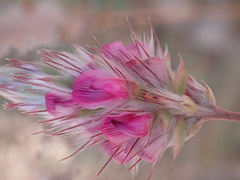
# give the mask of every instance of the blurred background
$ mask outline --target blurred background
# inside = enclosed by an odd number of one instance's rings
[[[140,34],[149,31],[149,16],[162,45],[168,44],[174,67],[178,64],[178,52],[180,52],[186,64],[189,73],[199,81],[204,80],[213,90],[217,99],[218,106],[234,111],[240,111],[240,0],[110,0],[0,0],[0,64],[4,64],[4,58],[15,58],[33,61],[40,59],[35,50],[45,48],[59,50],[72,50],[69,45],[55,36],[59,35],[77,44],[86,45],[95,45],[93,35],[103,44],[118,40],[125,42],[129,41],[130,32],[126,20],[126,16],[130,19],[135,31]],[[19,113],[15,110],[3,111],[1,107],[0,114],[0,180],[92,180],[106,161],[99,147],[95,147],[62,162],[58,161],[75,151],[71,140],[60,137],[49,137],[41,135],[30,135],[35,132],[40,131],[43,127],[34,124],[38,119]],[[187,142],[179,155],[173,163],[170,149],[160,161],[152,180],[240,180],[240,123],[228,122],[206,122],[196,136]],[[131,180],[131,173],[125,173],[125,168],[117,166],[111,162],[97,180]],[[140,169],[137,180],[145,180],[151,168],[151,164],[144,164]]]

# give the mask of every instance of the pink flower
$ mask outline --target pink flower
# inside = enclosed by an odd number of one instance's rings
[[[158,122],[154,122],[153,115],[148,113],[149,114],[124,113],[118,114],[120,115],[106,116],[103,120],[103,125],[99,128],[103,133],[107,140],[103,141],[102,146],[109,156],[112,156],[115,152],[116,147],[120,147],[117,153],[118,155],[113,157],[114,160],[120,164],[125,164],[132,160],[136,159],[136,156],[138,156],[142,159],[149,162],[155,162],[162,154],[166,148],[168,144],[169,140],[169,134],[164,134],[161,129],[157,127]]]
[[[153,118],[151,114],[140,114],[140,115],[133,113],[121,113],[114,116],[107,116],[103,119],[103,123],[100,129],[106,137],[109,140],[114,143],[119,144],[131,140],[132,138],[139,137],[143,137],[147,135],[151,129],[151,127],[153,123]]]
[[[74,100],[79,106],[90,109],[96,109],[102,107],[106,107],[111,105],[115,103],[121,102],[127,99],[128,99],[129,95],[127,84],[123,79],[116,77],[115,77],[111,74],[102,70],[90,70],[83,73],[76,78],[74,82],[72,95]]]
[[[149,134],[153,124],[153,116],[150,114],[123,113],[122,113],[121,113],[117,115],[107,116],[103,119],[103,123],[99,130],[101,130],[105,136],[107,140],[103,141],[102,146],[106,153],[110,156],[112,156],[114,152],[114,148],[112,147],[117,147],[119,146],[122,151],[122,152],[117,155],[119,156],[114,156],[113,159],[117,162],[121,164],[125,164],[129,162],[131,159],[130,157],[135,154],[140,150],[140,144],[134,148],[133,144],[141,138],[143,138]],[[132,148],[131,152],[127,155],[126,149],[130,150]]]
[[[127,45],[125,45],[122,43],[117,41],[110,44],[105,45],[102,47],[102,51],[104,55],[108,58],[112,60],[121,62],[125,63],[131,59],[137,59],[135,58],[143,59],[148,58],[147,52],[148,54],[149,52],[149,48],[145,42],[138,42]]]
[[[81,47],[74,45],[75,53],[59,52],[47,50],[39,51],[40,56],[44,59],[40,62],[26,62],[10,58],[8,66],[0,67],[0,94],[12,102],[4,104],[6,108],[17,108],[21,111],[34,115],[42,116],[45,120],[39,122],[48,124],[45,133],[53,135],[66,135],[73,138],[79,146],[77,153],[95,144],[101,144],[104,152],[108,155],[109,159],[98,174],[98,176],[112,159],[119,164],[131,165],[128,170],[132,170],[135,178],[138,165],[143,161],[153,163],[153,169],[149,177],[150,178],[157,163],[167,148],[172,146],[174,159],[178,155],[185,142],[196,134],[205,120],[225,120],[240,121],[240,114],[217,108],[214,94],[206,84],[201,84],[188,75],[183,61],[180,56],[180,64],[176,71],[171,70],[171,60],[167,47],[164,53],[153,29],[149,38],[138,39],[130,26],[133,42],[126,45],[120,42],[116,42],[105,45],[98,50],[96,54],[91,53]]]
[[[74,105],[75,105],[74,101],[73,101],[71,96],[66,96],[68,95],[62,96],[64,95],[58,95],[53,93],[49,93],[45,95],[46,102],[45,103],[47,111],[52,115],[56,117],[66,115],[73,113],[76,109]]]

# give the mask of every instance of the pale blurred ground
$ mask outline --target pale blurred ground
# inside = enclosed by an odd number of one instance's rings
[[[0,0],[0,56],[2,64],[6,57],[25,59],[31,61],[38,60],[36,49],[46,48],[59,50],[63,49],[70,50],[69,46],[57,39],[56,35],[62,36],[78,44],[94,44],[93,35],[103,44],[117,40],[127,41],[130,33],[125,19],[126,15],[131,21],[137,33],[141,33],[149,29],[148,17],[150,17],[153,25],[163,45],[167,43],[176,68],[178,51],[182,54],[189,72],[199,81],[203,80],[214,90],[219,106],[240,112],[240,0],[150,0],[146,1],[142,0],[95,0],[72,0],[64,1],[50,0],[42,1]],[[48,137],[41,135],[32,136],[31,133],[41,130],[41,126],[32,124],[38,120],[13,110],[9,111],[1,110],[0,123],[0,180],[92,180],[105,162],[99,147],[95,147],[82,154],[61,162],[58,161],[75,150],[70,140],[59,137]],[[240,123],[222,122],[207,122],[194,138],[186,143],[180,154],[174,162],[172,162],[171,151],[168,151],[160,162],[152,179],[157,180],[240,180]],[[112,163],[103,171],[98,180],[131,180],[130,174],[125,174],[124,168],[116,166]],[[151,165],[146,164],[140,170],[137,180],[145,180]]]

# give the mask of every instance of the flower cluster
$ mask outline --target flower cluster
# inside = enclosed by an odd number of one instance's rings
[[[172,71],[170,56],[167,48],[163,51],[153,29],[151,29],[150,35],[142,40],[138,39],[132,30],[132,36],[133,42],[127,45],[120,42],[114,42],[110,44],[104,45],[97,49],[91,48],[92,53],[72,43],[75,53],[61,52],[46,50],[38,51],[43,60],[39,62],[27,62],[15,59],[8,59],[9,65],[1,67],[0,94],[11,101],[5,104],[5,108],[17,108],[21,111],[34,115],[41,116],[46,119],[38,123],[47,123],[46,134],[57,135],[66,135],[75,139],[78,146],[77,153],[95,144],[101,144],[103,151],[109,156],[109,160],[99,172],[103,170],[111,159],[121,165],[126,163],[135,176],[137,168],[141,161],[153,163],[153,169],[167,148],[172,146],[174,159],[181,149],[185,141],[189,139],[200,129],[202,122],[213,119],[238,120],[239,114],[220,109],[216,105],[215,98],[211,90],[206,84],[202,85],[187,74],[184,63],[180,56],[180,64],[176,71]]]

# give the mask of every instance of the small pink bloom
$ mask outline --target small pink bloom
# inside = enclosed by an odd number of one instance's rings
[[[46,101],[45,103],[47,111],[52,115],[57,117],[59,116],[68,115],[72,113],[76,110],[75,105],[75,104],[71,98],[71,96],[64,96],[53,93],[49,93],[45,95],[45,99]]]
[[[115,77],[109,73],[102,70],[90,70],[85,72],[78,76],[74,82],[72,96],[73,96],[73,100],[79,105],[85,108],[92,109],[94,109],[102,107],[106,107],[108,106],[122,101],[128,99],[129,95],[128,89],[127,88],[127,84],[123,79],[116,77]]]
[[[153,119],[152,115],[147,113],[143,114],[129,113],[121,113],[117,115],[108,116],[103,119],[103,123],[99,130],[101,130],[105,136],[107,140],[103,141],[102,145],[103,149],[109,156],[113,156],[113,158],[117,163],[121,164],[125,164],[129,162],[133,157],[135,155],[139,153],[141,149],[145,146],[145,138],[150,132],[153,125]],[[144,139],[142,141],[139,139]]]
[[[125,45],[122,43],[117,41],[103,46],[102,49],[103,54],[108,58],[112,60],[123,62],[125,63],[131,59],[137,59],[135,58],[144,59],[148,57],[147,55],[148,47],[145,42],[138,42],[127,45]]]
[[[133,137],[143,137],[147,135],[152,127],[153,119],[151,114],[140,114],[140,115],[133,113],[120,113],[120,114],[113,116],[108,116],[103,119],[103,124],[100,128],[100,129],[107,138],[109,140],[114,143],[120,144],[121,143],[129,140]]]
[[[139,76],[143,78],[145,82],[147,80],[152,86],[157,87],[159,88],[167,85],[168,82],[169,84],[169,74],[167,70],[166,64],[163,60],[159,58],[151,57],[152,58],[147,58],[142,61],[140,61],[137,59],[132,59],[127,62],[126,65],[133,73],[134,71],[134,75],[139,77]]]

